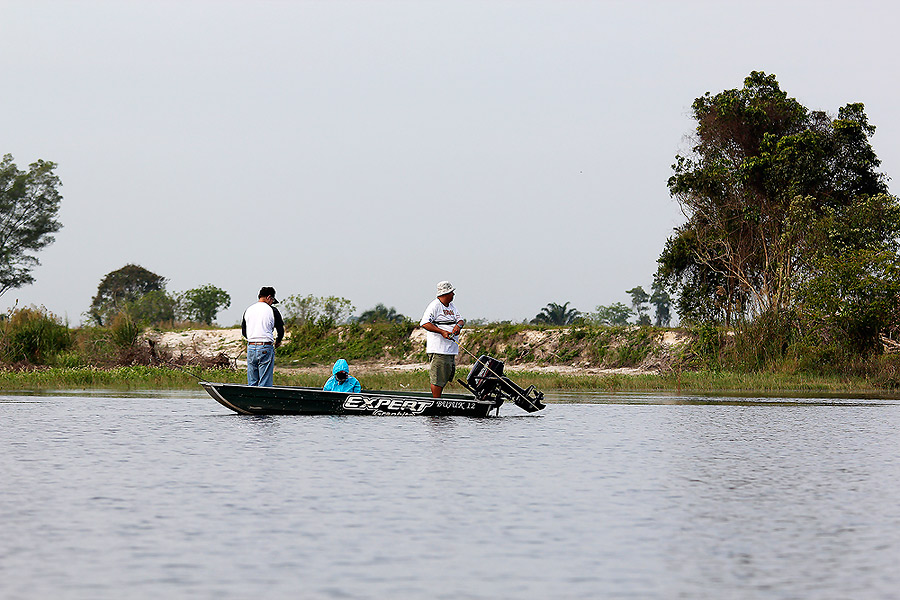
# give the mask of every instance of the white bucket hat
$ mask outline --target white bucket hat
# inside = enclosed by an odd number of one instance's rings
[[[455,289],[453,285],[448,281],[442,281],[437,284],[437,297],[453,292]]]

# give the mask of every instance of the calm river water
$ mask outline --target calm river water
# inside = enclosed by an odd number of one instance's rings
[[[440,599],[565,598],[860,599],[900,598],[900,402],[893,400],[802,400],[698,398],[651,395],[568,395],[535,416],[505,405],[499,419],[355,417],[249,417],[232,414],[201,392],[63,393],[0,394],[0,594],[2,599],[317,598]]]

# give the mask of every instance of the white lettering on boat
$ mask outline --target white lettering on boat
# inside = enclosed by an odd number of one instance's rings
[[[468,410],[473,410],[476,408],[476,404],[474,402],[458,401],[454,401],[440,400],[436,402],[436,406],[439,407],[459,409]]]
[[[372,411],[376,414],[419,414],[423,413],[425,409],[433,405],[433,401],[423,401],[411,400],[403,398],[378,397],[348,396],[343,403],[343,408],[353,411]]]

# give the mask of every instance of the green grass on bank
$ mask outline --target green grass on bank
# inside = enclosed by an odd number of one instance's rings
[[[544,391],[559,390],[615,392],[648,392],[659,391],[691,393],[729,392],[743,394],[751,393],[770,394],[875,394],[886,392],[864,378],[844,376],[817,376],[801,374],[760,373],[750,374],[704,371],[662,375],[651,374],[633,375],[618,374],[580,375],[526,371],[508,369],[507,374],[522,387],[533,385]],[[56,367],[26,371],[0,370],[0,390],[12,391],[17,390],[114,389],[128,390],[151,389],[197,389],[198,378],[218,382],[245,383],[245,371],[237,369],[190,370],[198,376],[192,376],[181,370],[165,367],[129,366],[108,368],[85,367],[63,368]],[[428,373],[424,370],[392,372],[355,372],[365,389],[382,390],[429,390]],[[321,372],[278,370],[275,376],[276,385],[320,387],[330,374],[324,367]],[[463,389],[455,382],[447,391],[459,392]],[[462,368],[457,371],[457,378],[464,378],[467,370]]]
[[[693,393],[728,392],[745,394],[750,393],[770,394],[779,393],[803,394],[823,393],[842,394],[849,393],[869,394],[887,391],[878,388],[865,379],[839,376],[814,376],[798,374],[754,374],[702,371],[677,374],[651,374],[629,375],[624,374],[578,375],[549,373],[517,372],[510,370],[510,376],[521,386],[535,385],[538,389],[583,391],[592,390],[611,392],[648,392],[659,391]]]

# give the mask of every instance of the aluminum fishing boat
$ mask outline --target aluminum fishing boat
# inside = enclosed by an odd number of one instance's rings
[[[470,394],[447,394],[435,399],[428,393],[363,390],[359,393],[328,391],[317,388],[282,386],[264,387],[200,381],[200,385],[218,402],[237,413],[248,415],[336,415],[457,416],[480,417],[498,416],[500,406],[508,399],[527,412],[534,412],[544,409],[543,393],[530,386],[525,390],[503,375],[503,362],[484,355],[476,360],[465,381],[457,380]]]

